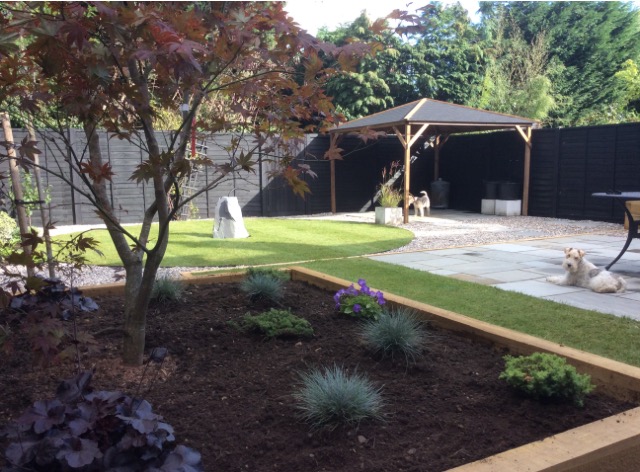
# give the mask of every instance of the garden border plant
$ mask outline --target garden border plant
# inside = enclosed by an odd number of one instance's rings
[[[315,334],[311,325],[308,321],[293,314],[290,309],[278,309],[272,308],[267,311],[256,315],[245,314],[242,320],[241,328],[246,331],[255,331],[264,334],[267,338],[282,337],[311,337]]]
[[[271,269],[252,269],[247,272],[246,276],[241,282],[240,287],[247,295],[253,303],[261,299],[270,301],[279,304],[284,295],[283,288],[284,279]]]
[[[349,426],[356,425],[366,419],[382,420],[385,403],[381,393],[381,389],[374,386],[365,375],[355,372],[350,374],[343,367],[335,365],[330,367],[318,368],[313,368],[306,372],[300,373],[301,387],[292,395],[300,412],[301,418],[311,426],[312,430],[333,430],[341,426]]]
[[[93,372],[87,370],[62,383],[54,400],[37,400],[6,430],[5,435],[13,441],[6,450],[6,457],[11,465],[1,468],[2,472],[11,472],[22,470],[42,471],[79,469],[85,471],[128,470],[178,472],[198,472],[203,470],[199,453],[188,447],[174,444],[173,428],[159,415],[153,413],[151,405],[142,399],[111,391],[92,391],[89,387]]]
[[[539,400],[549,400],[570,401],[579,406],[583,406],[585,397],[596,387],[591,383],[589,374],[579,374],[574,366],[567,364],[566,358],[550,353],[537,352],[527,356],[504,356],[505,368],[499,378],[526,396]]]
[[[366,280],[362,278],[358,280],[359,289],[356,289],[353,283],[347,288],[338,290],[334,296],[335,307],[338,312],[359,319],[378,319],[383,311],[382,307],[386,302],[382,292],[371,290],[367,285]]]
[[[384,358],[388,357],[392,359],[397,355],[403,356],[407,364],[414,362],[422,354],[424,343],[427,338],[424,328],[424,323],[418,319],[417,313],[413,310],[405,307],[394,307],[389,309],[385,309],[379,319],[366,321],[361,330],[361,335],[364,341],[374,354],[379,355]]]
[[[160,276],[155,279],[151,295],[151,300],[162,304],[172,302],[179,302],[183,300],[185,287],[182,280],[177,278],[166,276]]]

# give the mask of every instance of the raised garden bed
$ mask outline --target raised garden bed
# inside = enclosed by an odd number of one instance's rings
[[[410,305],[429,320],[430,334],[423,357],[414,365],[371,357],[359,340],[357,322],[334,314],[332,292],[350,283],[303,269],[291,270],[293,283],[287,286],[284,305],[311,322],[316,334],[311,340],[267,340],[237,331],[228,321],[237,321],[248,311],[256,313],[270,306],[251,304],[235,284],[239,275],[193,279],[185,303],[152,308],[149,318],[147,347],[167,346],[171,356],[145,398],[175,427],[178,440],[202,452],[205,470],[445,471],[534,471],[553,470],[614,471],[633,470],[640,459],[640,410],[633,408],[640,398],[640,369],[549,343],[388,294],[388,302]],[[297,418],[291,395],[299,382],[299,371],[335,363],[365,375],[381,388],[388,404],[386,422],[364,422],[357,428],[339,429],[329,433],[313,433]],[[518,397],[496,378],[503,367],[502,356],[507,350],[513,354],[526,354],[536,351],[555,352],[567,358],[582,371],[591,374],[599,392],[587,398],[585,409],[563,404],[541,404]],[[69,370],[60,366],[46,371],[25,369],[25,357],[19,353],[0,366],[0,382],[5,393],[0,399],[0,425],[24,410],[33,400],[49,397]],[[118,364],[117,337],[100,337],[101,354],[86,363],[97,365],[95,387],[135,391],[142,369],[125,369]],[[119,326],[122,303],[118,285],[85,291],[101,305],[101,313],[82,317],[81,326],[93,332]]]

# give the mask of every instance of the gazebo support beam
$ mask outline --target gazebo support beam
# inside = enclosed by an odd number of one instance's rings
[[[409,209],[410,179],[411,147],[423,134],[425,130],[429,127],[428,123],[423,124],[416,134],[412,136],[411,129],[411,123],[405,123],[405,131],[403,135],[398,128],[394,126],[393,129],[403,146],[405,151],[404,166],[405,171],[403,199],[403,220],[405,224],[409,222]]]
[[[529,193],[530,175],[531,147],[532,149],[532,128],[530,127],[514,126],[524,140],[525,142],[524,166],[523,185],[522,208],[522,216],[528,216]]]
[[[396,126],[394,126],[393,129],[394,132],[400,141],[404,149],[405,148],[406,150],[407,145],[407,141],[406,141],[404,133],[400,132]]]
[[[330,184],[331,210],[332,214],[336,214],[337,211],[336,206],[336,194],[335,171],[335,159],[330,159]]]
[[[403,221],[405,225],[409,222],[409,203],[410,183],[410,179],[411,147],[409,143],[411,142],[411,126],[408,122],[405,126],[405,138],[404,147],[405,151],[404,168],[405,175],[404,176],[404,187],[403,210]]]
[[[422,136],[424,132],[429,126],[428,122],[427,124],[423,124],[422,126],[417,132],[411,139],[409,142],[409,147],[410,147]]]

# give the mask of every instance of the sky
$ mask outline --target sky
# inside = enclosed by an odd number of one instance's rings
[[[331,31],[342,24],[349,24],[359,16],[362,11],[366,10],[370,18],[374,20],[385,16],[396,9],[411,11],[427,3],[426,0],[414,2],[407,0],[384,0],[380,1],[364,0],[287,0],[285,9],[300,26],[311,34],[315,35],[320,27],[327,26]],[[473,20],[478,8],[478,1],[459,0],[463,7],[466,8]],[[443,1],[444,4],[455,3],[454,1]]]

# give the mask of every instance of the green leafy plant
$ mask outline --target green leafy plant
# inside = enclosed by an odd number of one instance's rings
[[[301,373],[302,385],[299,391],[293,394],[297,407],[301,412],[302,419],[311,425],[313,429],[327,429],[332,430],[342,425],[350,425],[357,424],[366,419],[382,419],[384,404],[380,389],[376,389],[368,379],[358,374],[349,375],[343,368],[335,366],[322,369],[313,369],[306,373]]]
[[[0,211],[0,257],[5,258],[13,252],[20,242],[20,230],[15,220],[4,211]]]
[[[251,273],[241,282],[240,287],[248,296],[252,302],[262,299],[279,303],[284,296],[283,285],[283,279],[268,272],[260,271],[255,271]]]
[[[401,192],[387,185],[381,185],[379,189],[378,203],[383,207],[388,208],[393,208],[398,206],[401,201],[402,201],[403,197]]]
[[[302,337],[311,337],[314,333],[313,329],[308,321],[302,318],[296,316],[289,310],[273,309],[258,315],[253,316],[247,313],[243,319],[243,327],[247,330],[254,330],[264,334],[269,338],[293,336]]]
[[[89,384],[93,373],[89,371],[80,373],[74,378],[63,382],[58,389],[55,399],[36,401],[3,434],[11,441],[5,453],[9,465],[2,471],[56,471],[81,470],[86,472],[109,471],[132,471],[197,472],[203,470],[199,453],[182,445],[175,446],[173,428],[159,415],[153,413],[151,405],[145,400],[128,396],[119,392],[103,391],[91,391]]]
[[[10,215],[3,211],[0,211],[0,243],[7,243],[11,241],[19,232],[18,226],[16,222]]]
[[[159,277],[154,281],[154,285],[151,294],[151,298],[159,303],[178,302],[182,300],[184,295],[184,286],[183,282],[177,279],[169,277]]]
[[[400,202],[404,198],[401,192],[393,188],[394,181],[391,180],[399,169],[400,165],[400,161],[394,161],[389,165],[389,170],[385,167],[382,171],[382,182],[379,187],[378,198],[378,203],[383,207],[397,207]]]
[[[362,336],[366,344],[377,354],[392,358],[397,355],[403,355],[407,362],[413,361],[420,356],[425,339],[425,334],[421,322],[417,317],[414,311],[404,307],[383,313],[379,319],[366,322],[362,329]]]
[[[356,289],[352,283],[348,288],[339,290],[334,296],[335,308],[341,313],[358,318],[369,319],[377,319],[382,313],[382,307],[386,302],[381,291],[373,291],[367,285],[365,279],[359,279],[358,284],[360,288]]]
[[[541,353],[535,353],[529,356],[514,357],[509,355],[505,356],[505,370],[500,374],[499,378],[525,395],[535,399],[554,399],[566,401],[570,401],[579,406],[583,405],[585,396],[596,387],[590,383],[590,376],[586,374],[579,374],[573,366],[567,364],[566,359],[555,354]]]
[[[20,174],[24,202],[39,202],[39,195],[37,187],[33,181],[32,174],[21,169]],[[31,219],[35,207],[40,204],[29,203],[24,205],[25,212],[28,218],[28,224],[31,225]],[[50,187],[48,186],[43,189],[44,205],[48,205],[51,201]],[[15,206],[15,196],[13,192],[13,187],[10,187],[9,191],[9,195],[13,206]]]

